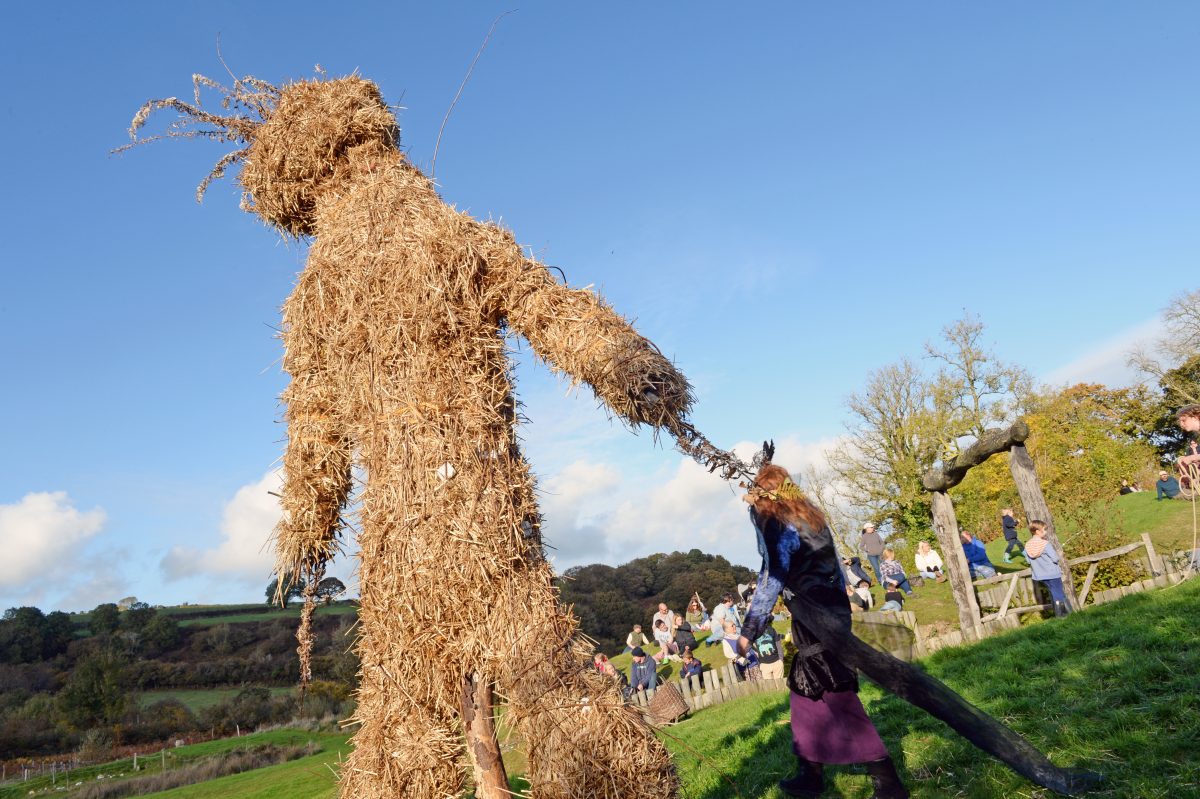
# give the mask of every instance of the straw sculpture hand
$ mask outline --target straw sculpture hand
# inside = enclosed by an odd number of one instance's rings
[[[133,120],[134,135],[156,108],[181,113],[164,135],[204,137],[247,145],[222,159],[204,184],[240,160],[245,208],[288,235],[312,237],[308,262],[284,308],[284,367],[292,379],[284,395],[289,438],[284,460],[283,519],[276,532],[277,572],[316,577],[337,551],[355,464],[365,478],[356,500],[361,598],[357,646],[361,661],[353,752],[342,770],[340,795],[357,799],[461,796],[469,762],[484,763],[467,697],[479,708],[479,685],[490,686],[507,702],[506,718],[526,741],[532,794],[540,799],[671,797],[679,786],[668,753],[636,711],[623,702],[616,682],[590,669],[590,646],[577,635],[577,621],[561,606],[543,550],[532,475],[519,449],[506,335],[519,333],[551,366],[592,387],[602,402],[629,425],[665,429],[715,464],[721,453],[686,423],[692,394],[681,372],[593,291],[568,288],[542,264],[526,257],[510,232],[456,211],[438,196],[433,185],[399,150],[397,122],[374,84],[354,77],[297,82],[280,88],[246,77],[225,92],[226,117],[201,110],[199,89],[216,85],[198,78],[195,104],[173,98],[147,103]],[[312,634],[308,614],[301,630],[301,656],[305,660]]]

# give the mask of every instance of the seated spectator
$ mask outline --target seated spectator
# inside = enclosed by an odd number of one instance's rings
[[[622,653],[631,652],[635,647],[649,646],[651,642],[646,637],[643,632],[640,624],[635,624],[631,632],[627,635],[625,648]]]
[[[654,656],[657,661],[662,662],[664,659],[669,660],[677,660],[680,649],[675,643],[671,632],[667,630],[665,621],[660,619],[654,622],[655,627],[654,632],[655,640],[659,647],[659,652]]]
[[[674,634],[674,641],[678,650],[682,654],[686,649],[695,650],[698,646],[697,639],[693,633],[691,624],[682,617],[676,617],[676,624]]]
[[[874,582],[869,575],[864,569],[860,558],[856,556],[842,559],[845,568],[846,580],[847,586],[857,586],[860,580],[865,580],[871,586]]]
[[[898,589],[892,588],[885,592],[885,602],[880,608],[880,612],[889,612],[891,611],[898,612],[903,610],[904,596]]]
[[[771,624],[767,624],[762,634],[752,644],[753,650],[757,657],[761,670],[761,679],[782,679],[784,675],[783,647],[778,633]]]
[[[685,612],[685,620],[690,624],[692,631],[704,630],[708,630],[708,625],[709,617],[703,604],[699,599],[698,595],[694,595]]]
[[[960,537],[972,579],[984,579],[996,576],[996,570],[989,560],[983,543],[976,539],[968,532],[962,530]]]
[[[594,666],[598,672],[615,679],[624,686],[628,684],[628,680],[624,674],[613,665],[606,655],[602,653],[596,653],[593,660]]]
[[[873,607],[874,602],[869,585],[866,580],[859,580],[858,584],[856,588],[847,587],[847,593],[851,607],[852,612],[861,612],[869,610]]]
[[[740,678],[745,679],[747,671],[750,667],[758,665],[757,655],[752,648],[746,656],[737,655],[738,641],[740,636],[739,627],[731,621],[726,621],[722,643],[724,654],[734,665]]]
[[[730,594],[724,594],[720,603],[714,609],[710,622],[710,628],[712,633],[706,641],[706,645],[719,644],[725,635],[725,622],[732,622],[736,629],[740,630],[741,620],[737,610],[734,606],[734,597]]]
[[[1180,492],[1180,487],[1177,479],[1165,471],[1160,471],[1159,475],[1159,479],[1156,483],[1156,500],[1169,499],[1175,498]]]
[[[695,658],[690,649],[684,649],[682,656],[682,663],[680,669],[680,677],[685,680],[693,676],[698,678],[702,687],[704,683],[702,671],[704,666],[699,659]]]
[[[915,556],[915,564],[919,575],[925,579],[934,579],[939,582],[944,582],[946,578],[944,572],[944,563],[938,552],[932,549],[928,541],[921,541],[918,546],[918,552]]]
[[[1130,484],[1128,480],[1124,479],[1121,482],[1121,487],[1119,490],[1119,495],[1123,496],[1135,492],[1135,490]]]
[[[653,690],[657,685],[656,661],[652,658],[647,657],[642,647],[634,647],[631,652],[632,657],[630,687],[631,691],[636,692]]]
[[[669,610],[666,603],[659,603],[658,610],[652,617],[652,630],[656,627],[658,621],[662,620],[665,624],[668,631],[674,630],[674,620],[676,615],[673,611]]]
[[[894,548],[885,548],[883,554],[881,584],[886,589],[893,587],[897,588],[909,596],[913,596],[913,591],[901,564],[896,560]]]
[[[1135,481],[1132,485],[1133,492],[1136,493],[1142,492],[1144,489],[1140,486],[1140,482]]]

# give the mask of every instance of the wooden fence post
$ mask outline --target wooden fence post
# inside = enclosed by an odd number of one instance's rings
[[[958,530],[958,524],[952,502],[944,491],[931,491],[931,498],[935,532],[941,548],[959,619],[960,629],[967,630],[975,628],[979,624],[980,612]]]
[[[1158,555],[1148,533],[1142,533],[1141,537],[1145,545],[1148,559],[1150,564],[1152,576],[1157,577],[1163,575],[1165,571],[1164,563],[1162,557]]]

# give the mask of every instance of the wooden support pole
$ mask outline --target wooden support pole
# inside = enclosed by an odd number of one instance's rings
[[[1007,614],[1008,608],[1019,581],[1021,579],[1019,575],[1014,575],[1011,579],[1008,589],[998,610],[997,617],[1004,618]]]
[[[1083,585],[1077,599],[1077,607],[1081,608],[1085,605],[1088,594],[1089,593],[1098,567],[1099,561],[1093,561],[1089,566]]]
[[[1058,557],[1065,591],[1066,603],[1073,609],[1078,609],[1074,592],[1074,585],[1070,567],[1056,533],[1052,515],[1046,501],[1032,459],[1023,444],[1015,444],[1011,447],[1009,460],[1010,470],[1020,496],[1027,520],[1040,520],[1046,523],[1049,546],[1053,547]]]
[[[980,613],[970,575],[969,569],[958,532],[958,525],[952,502],[944,491],[931,491],[934,528],[942,553],[958,613],[960,629],[966,631],[975,628],[979,623]]]
[[[462,703],[463,717],[467,746],[474,772],[475,796],[479,799],[506,799],[510,795],[507,777],[495,732],[492,685],[476,672],[464,678]]]
[[[1151,539],[1148,533],[1142,533],[1141,537],[1145,545],[1148,559],[1150,564],[1151,573],[1154,578],[1165,574],[1165,569],[1162,557],[1158,555]]]

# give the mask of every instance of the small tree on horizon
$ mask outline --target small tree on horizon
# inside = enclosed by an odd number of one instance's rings
[[[306,587],[304,580],[299,576],[289,572],[284,575],[284,584],[287,590],[279,592],[279,576],[274,577],[265,589],[266,604],[273,605],[279,602],[281,607],[286,609],[290,600],[302,596]]]

